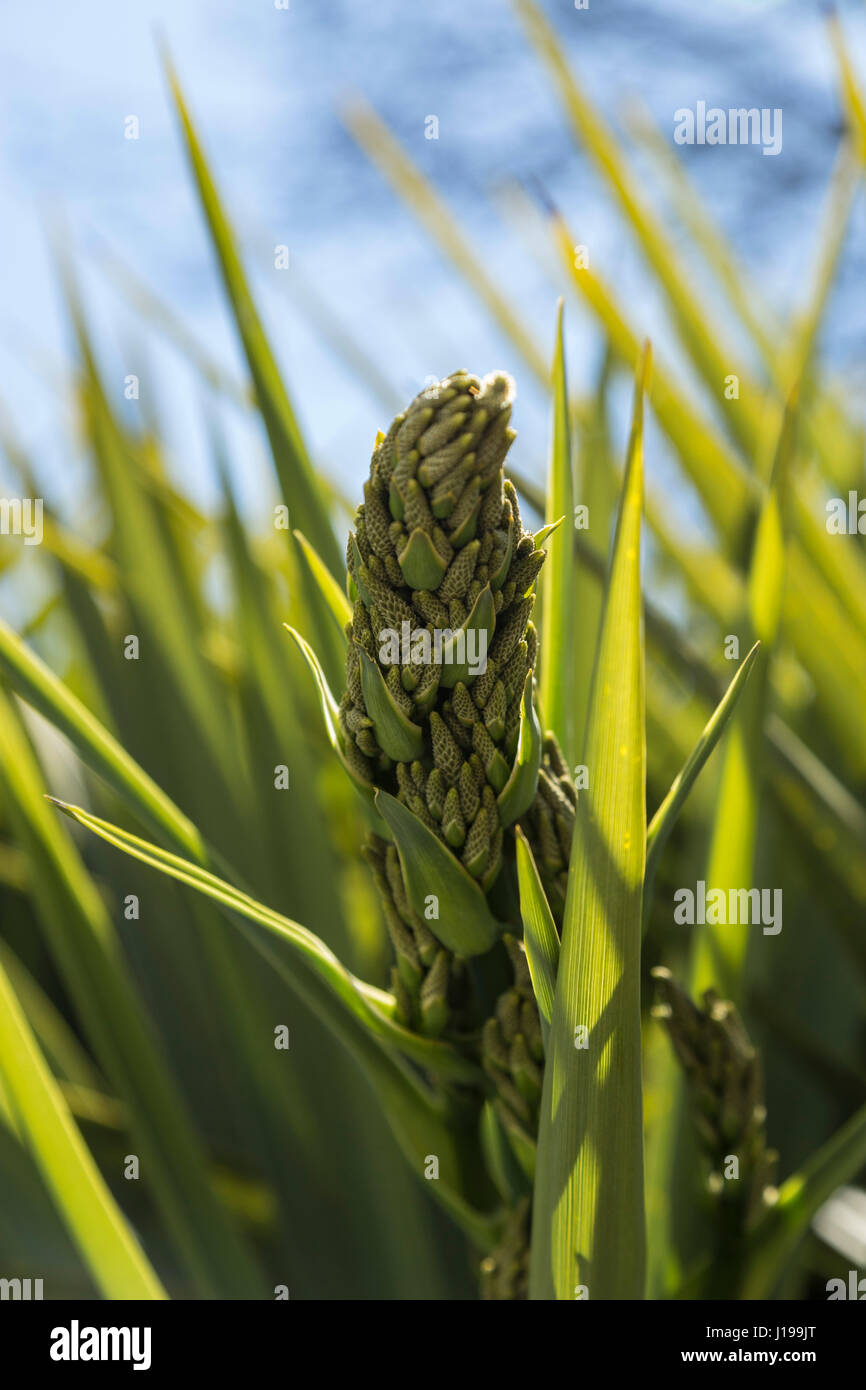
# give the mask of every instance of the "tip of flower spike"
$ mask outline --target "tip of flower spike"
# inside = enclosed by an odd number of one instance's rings
[[[479,397],[493,404],[504,406],[513,402],[516,396],[516,385],[511,375],[503,371],[493,371],[482,378]]]

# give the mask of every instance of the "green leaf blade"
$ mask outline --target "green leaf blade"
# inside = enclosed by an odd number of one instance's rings
[[[524,943],[532,984],[539,1010],[545,1054],[548,1050],[560,950],[560,944],[554,920],[528,840],[518,826],[515,836],[521,913],[524,929]]]
[[[287,391],[248,284],[232,230],[174,70],[166,58],[166,70],[198,193],[254,386],[271,447],[274,463],[286,505],[290,498],[296,518],[300,519],[305,533],[335,576],[341,572],[342,559],[320,487]]]
[[[570,416],[563,335],[563,301],[558,304],[556,338],[552,376],[553,387],[551,444],[545,514],[545,526],[553,526],[558,518],[566,518],[565,532],[549,547],[542,587],[542,612],[540,688],[540,703],[545,726],[554,732],[570,767],[577,757],[574,723],[574,667],[572,649],[574,598],[574,569],[570,543],[574,510],[574,492]]]
[[[0,618],[0,670],[14,690],[66,736],[88,764],[136,808],[154,828],[168,835],[194,857],[201,857],[204,853],[201,837],[197,829],[75,695]]]
[[[770,485],[758,522],[752,550],[747,590],[748,620],[751,633],[761,641],[763,649],[757,672],[741,699],[727,740],[706,876],[707,890],[745,889],[750,886],[754,868],[762,787],[762,749],[769,688],[768,666],[779,631],[786,587],[787,555],[786,509],[795,447],[797,392],[792,390],[782,421]],[[739,1004],[743,993],[750,934],[749,921],[730,923],[704,923],[697,928],[692,951],[690,991],[694,997],[714,987],[724,996]]]
[[[32,1155],[61,1216],[97,1284],[107,1299],[162,1300],[168,1296],[97,1168],[42,1053],[5,970],[0,961],[0,1078],[18,1134]]]
[[[352,620],[352,606],[343,589],[334,577],[322,558],[300,530],[295,530],[294,535],[306,564],[337,624],[341,634],[344,634],[345,627]]]
[[[648,368],[647,352],[637,379],[633,425],[596,660],[586,744],[589,785],[578,800],[559,964],[541,1111],[533,1223],[530,1296],[535,1299],[574,1299],[583,1285],[591,1298],[642,1298],[645,1259],[640,1030],[640,953],[642,894],[645,865],[645,712],[640,553],[643,483],[642,397]]]
[[[517,747],[511,772],[506,783],[498,797],[499,814],[502,825],[507,828],[527,811],[536,793],[542,754],[542,735],[533,700],[533,677],[530,671],[526,677],[522,699],[520,724]]]
[[[653,817],[647,831],[647,857],[646,876],[647,894],[651,887],[661,853],[691,789],[722,735],[733,713],[744,686],[750,674],[761,643],[756,642],[738,669],[722,699],[714,710],[689,758],[673,782],[667,795]]]
[[[265,1288],[257,1263],[218,1202],[208,1182],[202,1180],[207,1158],[162,1051],[118,944],[115,929],[99,891],[87,873],[70,839],[61,830],[45,802],[41,772],[14,705],[0,692],[0,773],[16,836],[36,867],[33,896],[48,942],[100,1066],[127,1106],[130,1128],[142,1157],[145,1174],[172,1240],[197,1286],[209,1296],[262,1297]]]

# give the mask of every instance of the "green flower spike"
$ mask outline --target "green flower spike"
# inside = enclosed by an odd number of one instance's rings
[[[502,372],[480,379],[462,371],[423,392],[377,441],[347,554],[351,593],[356,594],[347,662],[347,689],[339,710],[340,733],[372,783],[402,803],[442,845],[446,853],[486,892],[495,883],[503,863],[504,831],[532,802],[540,759],[540,733],[532,711],[531,690],[537,639],[531,622],[532,588],[545,556],[522,526],[516,492],[504,478],[503,463],[514,434],[510,422],[513,383]]]

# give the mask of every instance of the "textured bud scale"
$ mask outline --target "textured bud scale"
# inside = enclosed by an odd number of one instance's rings
[[[396,959],[392,971],[391,986],[397,1002],[399,1020],[408,1028],[428,1036],[435,1036],[443,1032],[449,1021],[453,1029],[458,1026],[466,1008],[468,993],[464,964],[444,949],[413,911],[408,901],[395,848],[377,836],[371,836],[362,851],[374,878]]]
[[[523,822],[523,828],[528,838],[555,921],[560,922],[564,911],[577,793],[556,739],[549,735],[545,740],[536,796]]]
[[[509,1214],[501,1242],[481,1263],[481,1296],[486,1301],[514,1301],[527,1299],[529,1291],[530,1220],[530,1199],[524,1196]]]
[[[526,1143],[533,1144],[538,1125],[538,1115],[543,1075],[544,1049],[539,1019],[523,943],[507,934],[504,939],[514,975],[514,985],[498,997],[494,1016],[488,1019],[483,1028],[481,1053],[483,1066],[496,1090],[497,1113],[505,1128],[513,1134],[516,1129]]]

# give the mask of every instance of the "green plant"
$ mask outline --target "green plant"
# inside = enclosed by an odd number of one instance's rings
[[[0,623],[0,858],[7,1027],[0,1035],[0,1256],[25,1274],[36,1253],[48,1266],[48,1292],[266,1298],[275,1286],[321,1297],[474,1297],[514,1298],[802,1296],[836,1257],[802,1241],[818,1205],[866,1164],[866,1063],[856,1028],[864,992],[866,614],[862,538],[828,533],[825,500],[861,483],[863,428],[815,349],[862,163],[862,99],[837,26],[834,31],[855,147],[833,173],[829,221],[807,301],[786,331],[750,313],[741,270],[722,261],[691,196],[685,229],[718,268],[753,352],[733,351],[677,262],[656,208],[529,0],[518,5],[583,148],[596,163],[660,286],[698,388],[686,390],[674,363],[649,364],[638,329],[598,269],[575,264],[573,235],[555,211],[545,229],[562,260],[561,288],[590,309],[606,346],[603,371],[582,398],[567,383],[561,307],[552,364],[438,198],[371,112],[355,107],[350,124],[495,317],[511,352],[552,395],[547,489],[509,470],[511,388],[508,376],[457,374],[420,395],[379,439],[344,566],[333,523],[335,496],[310,457],[194,126],[172,76],[181,128],[273,460],[278,502],[291,498],[295,533],[246,522],[220,457],[220,514],[203,515],[173,481],[152,421],[131,430],[116,411],[69,267],[64,282],[80,360],[77,389],[94,487],[109,523],[102,542],[84,539],[47,504],[39,561],[4,544],[0,556],[27,600],[32,564],[50,595],[13,628]],[[785,887],[785,931],[763,941],[709,922],[688,937],[671,929],[673,892],[698,879],[736,890],[761,881]],[[704,537],[692,540],[644,473],[643,396],[704,517]],[[414,627],[487,636],[488,667],[381,657],[381,631]],[[144,320],[173,336],[218,392],[249,409],[250,397],[165,308],[144,297]],[[625,368],[637,381],[624,471],[611,442],[613,392]],[[47,497],[34,465],[4,426],[3,450],[28,491]],[[141,1159],[142,1184],[115,1183],[130,1149]],[[227,601],[213,598],[213,558],[225,565]],[[731,681],[725,647],[732,635],[746,654]],[[742,1187],[724,1186],[730,1147],[741,1162]],[[721,392],[733,362],[741,385],[736,403]],[[574,504],[589,501],[590,529],[572,527]],[[67,826],[41,796],[48,787],[74,824]],[[375,385],[383,368],[346,356]],[[128,634],[139,638],[139,661],[122,656]],[[78,757],[58,756],[58,731]]]

